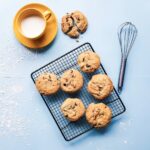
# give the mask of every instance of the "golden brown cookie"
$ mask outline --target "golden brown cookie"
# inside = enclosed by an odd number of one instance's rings
[[[46,95],[50,95],[56,93],[59,89],[60,85],[58,80],[55,74],[51,73],[43,73],[45,74],[40,74],[42,75],[38,76],[35,82],[36,87],[40,93]]]
[[[88,23],[87,19],[83,13],[79,11],[76,11],[71,14],[71,15],[74,21],[74,22],[81,33],[85,32],[87,28],[88,24]]]
[[[76,26],[72,27],[72,29],[66,34],[69,36],[73,38],[80,36],[79,35],[78,28]]]
[[[61,110],[63,114],[68,120],[72,121],[76,121],[80,119],[83,115],[85,111],[85,108],[81,100],[77,98],[67,98],[63,103],[61,106]]]
[[[112,112],[110,108],[106,105],[102,103],[98,103],[98,104],[91,103],[88,107],[86,111],[86,119],[90,125],[96,128],[99,128],[107,126],[110,122],[112,117]]]
[[[80,34],[80,33],[84,33],[86,31],[88,24],[87,18],[86,18],[84,14],[79,11],[75,11],[71,13],[68,13],[64,16],[62,18],[61,27],[63,32],[69,36],[73,38],[77,38]]]
[[[101,100],[107,97],[112,92],[113,88],[113,84],[111,80],[107,75],[103,74],[98,74],[91,77],[93,78],[89,81],[87,89],[88,89],[89,93],[93,95],[96,99]]]
[[[77,62],[78,60],[78,65],[79,65],[81,70],[84,72],[89,73],[93,72],[99,68],[100,64],[100,57],[94,52],[90,51],[86,51],[82,53],[78,56],[78,58]]]
[[[66,14],[66,15],[62,17],[62,22],[61,24],[62,30],[65,34],[66,33],[73,27],[73,19],[72,19],[70,14]]]
[[[65,71],[62,76],[60,80],[61,84],[61,89],[66,92],[71,93],[75,92],[81,89],[83,85],[83,78],[81,74],[78,70],[72,69]]]

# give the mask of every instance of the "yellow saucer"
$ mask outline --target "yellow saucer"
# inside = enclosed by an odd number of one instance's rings
[[[14,23],[13,26],[16,37],[20,42],[21,43],[25,46],[29,48],[42,48],[46,46],[51,43],[54,39],[57,33],[58,28],[57,25],[57,20],[55,15],[52,11],[51,9],[46,6],[42,4],[36,3],[33,3],[26,5],[19,10],[16,15],[14,19]],[[17,19],[20,14],[22,10],[26,9],[29,8],[35,8],[39,10],[41,12],[45,12],[47,10],[51,11],[52,15],[52,17],[53,17],[51,21],[47,23],[46,31],[45,32],[39,39],[35,40],[31,40],[26,38],[22,36],[18,30],[17,25]]]

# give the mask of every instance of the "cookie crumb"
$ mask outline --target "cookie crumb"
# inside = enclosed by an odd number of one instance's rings
[[[79,39],[76,39],[76,42],[80,42]]]

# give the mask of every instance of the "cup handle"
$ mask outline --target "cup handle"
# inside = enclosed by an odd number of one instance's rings
[[[52,13],[48,10],[46,10],[43,14],[47,22],[48,21],[49,21],[52,15]]]

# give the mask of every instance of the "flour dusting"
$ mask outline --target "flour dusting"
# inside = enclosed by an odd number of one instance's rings
[[[20,85],[14,85],[11,87],[12,91],[12,92],[17,93],[19,93],[23,91],[23,87]]]
[[[0,88],[4,89],[0,91],[0,136],[6,136],[11,134],[17,136],[22,136],[26,134],[26,129],[28,121],[27,119],[17,112],[20,107],[20,98],[19,100],[16,96],[18,93],[23,91],[23,87],[20,85],[14,85],[9,87],[8,88],[6,84],[5,86]]]
[[[124,140],[123,143],[126,144],[128,143],[127,140]]]

